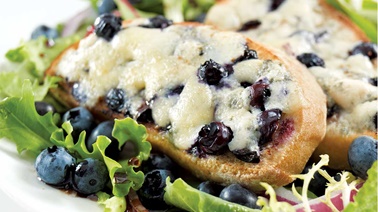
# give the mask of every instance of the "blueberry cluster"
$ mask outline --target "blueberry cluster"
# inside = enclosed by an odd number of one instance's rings
[[[224,200],[245,206],[254,209],[261,209],[261,207],[256,204],[257,200],[257,195],[243,187],[239,184],[232,184],[226,187],[224,187],[220,185],[213,182],[207,181],[206,181],[199,184],[198,189],[203,192],[216,196]]]
[[[79,136],[82,131],[86,131],[86,142],[85,140],[86,147],[90,152],[94,150],[92,145],[96,142],[98,136],[102,135],[108,137],[111,141],[110,145],[106,148],[105,153],[108,157],[116,160],[119,159],[120,155],[125,155],[130,158],[133,156],[137,155],[136,149],[133,146],[132,142],[126,142],[130,145],[124,145],[121,147],[119,147],[119,141],[112,136],[112,132],[114,125],[114,121],[112,120],[105,121],[98,124],[96,124],[93,116],[86,108],[82,107],[77,107],[69,110],[63,114],[63,122],[69,121],[72,126],[73,130],[72,135],[75,142],[78,140]]]
[[[106,165],[101,161],[96,159],[90,158],[85,159],[79,162],[63,147],[52,146],[42,151],[38,156],[35,162],[35,166],[39,179],[47,184],[55,187],[69,189],[71,188],[81,194],[87,195],[95,193],[104,189],[109,178],[108,175],[108,171]]]

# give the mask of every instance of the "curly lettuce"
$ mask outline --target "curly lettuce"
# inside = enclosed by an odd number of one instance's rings
[[[103,205],[111,211],[123,211],[121,210],[112,210],[113,206],[107,204],[121,205],[121,207],[114,207],[118,209],[126,208],[126,204],[125,197],[131,188],[135,190],[139,189],[142,185],[144,181],[144,176],[143,172],[135,170],[143,160],[147,160],[151,149],[151,145],[147,140],[147,133],[145,127],[128,118],[120,120],[115,120],[115,124],[112,133],[113,137],[119,141],[119,147],[123,146],[126,142],[133,142],[139,153],[131,159],[134,161],[139,161],[139,163],[133,163],[127,158],[116,161],[106,155],[105,150],[112,141],[104,136],[99,136],[93,146],[93,151],[89,152],[85,144],[86,133],[83,131],[76,142],[71,135],[73,129],[70,123],[66,122],[62,124],[62,128],[55,126],[56,122],[51,112],[50,112],[41,117],[36,111],[34,103],[34,96],[30,80],[25,80],[23,85],[21,97],[10,97],[5,99],[0,102],[0,138],[4,137],[12,141],[16,144],[18,152],[28,151],[36,157],[43,149],[55,145],[64,147],[79,160],[87,158],[95,158],[104,161],[108,169],[112,189],[112,193],[106,199],[104,194],[100,193],[99,204]]]

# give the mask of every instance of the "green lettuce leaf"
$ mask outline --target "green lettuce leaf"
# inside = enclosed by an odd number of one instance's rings
[[[214,196],[198,190],[192,187],[186,183],[180,178],[171,183],[169,177],[166,180],[166,186],[165,190],[164,199],[167,203],[187,211],[191,211],[195,212],[200,211],[230,211],[237,212],[239,211],[244,212],[261,211],[256,209],[252,209],[244,206],[226,201]]]
[[[35,109],[32,84],[29,80],[25,80],[22,89],[22,97],[10,97],[5,99],[0,102],[0,137],[4,137],[16,143],[18,152],[20,153],[25,150],[27,150],[36,155],[40,153],[44,149],[51,146],[50,137],[52,133],[58,129],[58,128],[55,124],[52,113],[48,113],[44,116],[40,116]]]
[[[66,37],[62,38],[58,38],[54,41],[50,41],[45,37],[40,37],[35,40],[31,40],[24,42],[18,47],[14,49],[9,50],[5,55],[8,60],[19,65],[13,71],[19,72],[25,76],[31,76],[40,80],[42,79],[44,71],[48,68],[53,60],[65,49],[83,37],[83,32],[79,32],[71,36]],[[53,45],[47,45],[48,42],[54,42]]]
[[[368,178],[364,184],[355,197],[353,202],[349,204],[348,205],[344,210],[344,212],[366,211],[373,211],[377,210],[378,206],[377,205],[377,201],[378,177],[377,178],[378,172],[378,162],[376,161],[375,161],[371,168],[368,171]]]
[[[126,211],[126,201],[125,197],[118,197],[114,196],[112,197],[108,194],[104,192],[99,192],[96,194],[98,198],[98,203],[104,207],[104,212],[122,212]]]
[[[22,87],[25,79],[29,78],[28,76],[24,76],[21,72],[14,72],[8,71],[10,72],[0,72],[0,78],[2,79],[2,83],[0,85],[0,99],[4,99],[6,97],[22,97]],[[37,79],[31,79],[32,83],[31,88],[34,94],[34,100],[39,101],[43,100],[47,94],[50,88],[56,87],[58,83],[61,79],[57,77],[50,77],[50,76],[45,78],[41,85]]]

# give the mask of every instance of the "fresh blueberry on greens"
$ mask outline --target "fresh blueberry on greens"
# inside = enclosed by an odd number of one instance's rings
[[[94,125],[94,119],[92,115],[86,108],[82,107],[77,107],[69,110],[65,113],[64,114],[62,118],[63,122],[69,121],[73,128],[72,137],[76,140],[78,139],[80,134],[82,131],[86,131],[87,135],[88,136],[90,132],[91,132]]]
[[[369,136],[360,136],[355,139],[351,144],[348,150],[348,161],[351,168],[354,173],[359,177],[363,179],[367,179],[367,172],[371,167],[373,163],[377,160],[377,140]]]
[[[106,148],[105,152],[106,156],[107,156],[113,159],[118,159],[118,157],[120,153],[119,144],[118,140],[113,137],[112,135],[112,131],[114,126],[114,121],[112,120],[108,120],[110,121],[104,121],[99,124],[93,129],[89,135],[88,139],[86,141],[86,146],[88,150],[88,151],[92,152],[93,150],[93,146],[92,146],[96,141],[98,136],[102,135],[108,137],[111,141],[110,145]]]
[[[38,114],[42,116],[49,112],[55,113],[56,111],[53,105],[50,104],[46,102],[40,101],[36,101],[35,104],[36,110]]]
[[[173,171],[177,168],[177,164],[174,163],[169,157],[164,154],[160,153],[151,153],[148,159],[142,163],[142,166],[143,172],[147,173],[148,172],[155,169],[163,169]]]
[[[197,186],[198,190],[218,197],[219,196],[221,192],[224,188],[223,186],[213,182],[209,181],[205,181],[201,183]]]
[[[59,34],[57,30],[53,28],[51,28],[45,25],[41,25],[34,29],[31,35],[31,39],[35,40],[42,36],[46,37],[48,39],[55,39],[59,37]]]
[[[149,172],[145,174],[145,177],[144,182],[142,186],[137,192],[138,196],[139,196],[140,200],[145,207],[150,210],[162,210],[168,208],[168,206],[164,201],[164,195],[165,191],[164,190],[166,186],[166,178],[169,177],[171,181],[174,181],[174,177],[172,173],[168,170],[161,169],[157,169]]]
[[[72,185],[74,189],[79,193],[86,195],[95,193],[102,190],[105,186],[109,178],[108,171],[105,163],[97,159],[87,158],[77,164],[76,168],[72,177]]]
[[[38,155],[35,162],[35,166],[37,174],[39,179],[47,184],[49,184],[58,187],[65,187],[69,182],[70,173],[76,164],[76,160],[66,149],[62,147],[52,146],[45,149]]]
[[[257,195],[239,185],[240,184],[231,184],[223,189],[220,194],[219,197],[224,200],[242,205],[251,208],[256,209],[260,209],[261,207],[256,204],[257,200]]]
[[[97,2],[98,13],[101,15],[102,14],[106,13],[110,13],[117,8],[117,6],[114,1],[115,0],[101,0]]]

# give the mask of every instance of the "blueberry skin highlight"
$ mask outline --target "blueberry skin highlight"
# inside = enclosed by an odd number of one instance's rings
[[[69,154],[65,148],[61,147],[54,146],[46,149],[41,152],[37,157],[35,162],[35,166],[39,179],[44,182],[51,185],[60,187],[64,187],[69,181],[70,173],[76,163],[76,159]]]
[[[105,164],[101,161],[96,159],[91,158],[87,158],[79,163],[76,167],[75,171],[72,178],[72,185],[75,191],[85,195],[95,193],[101,190],[105,187],[109,177],[107,168]]]
[[[367,179],[367,172],[371,167],[373,163],[377,160],[377,140],[371,137],[367,136],[360,136],[355,139],[351,144],[348,150],[348,161],[351,168],[354,173],[359,177],[363,179]]]

